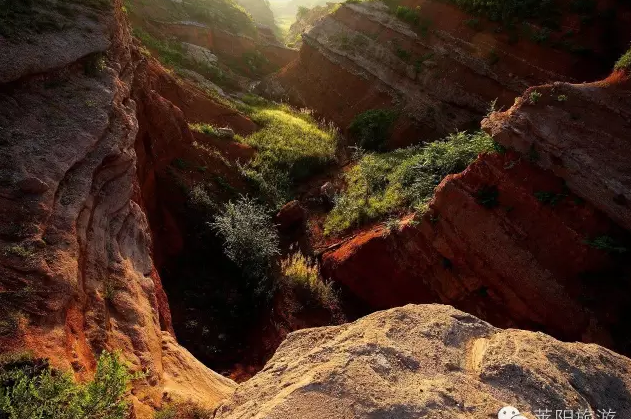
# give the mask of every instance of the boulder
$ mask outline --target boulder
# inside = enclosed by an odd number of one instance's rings
[[[306,212],[304,208],[298,200],[293,200],[284,205],[280,210],[276,216],[276,220],[281,230],[288,230],[299,226],[303,224],[306,216]]]
[[[498,329],[471,315],[443,305],[410,305],[375,313],[345,325],[302,330],[290,334],[261,372],[239,386],[231,399],[218,408],[215,419],[263,417],[270,419],[291,418],[434,418],[438,419],[495,418],[504,408],[511,407],[529,419],[542,412],[587,412],[595,418],[604,411],[615,412],[615,417],[631,418],[631,360],[596,345],[561,342],[541,333]]]

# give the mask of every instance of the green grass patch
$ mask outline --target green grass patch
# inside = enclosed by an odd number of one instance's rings
[[[617,62],[614,67],[615,70],[625,70],[630,71],[631,69],[631,47]]]
[[[244,99],[246,103],[240,106],[241,110],[251,117],[253,121],[260,125],[261,129],[246,137],[234,136],[239,140],[255,148],[257,153],[253,161],[243,169],[245,173],[273,203],[280,205],[284,203],[291,197],[291,188],[296,182],[316,173],[334,161],[338,134],[333,126],[318,122],[310,113],[297,111],[286,105],[278,105],[254,96],[249,96]]]
[[[401,210],[424,207],[432,196],[435,187],[449,174],[461,172],[482,152],[492,151],[494,141],[484,132],[469,133],[461,132],[449,136],[443,140],[424,145],[411,147],[381,154],[371,153],[363,156],[353,168],[346,174],[347,189],[336,200],[335,206],[328,216],[325,223],[325,235],[335,234],[380,218]]]
[[[484,16],[493,21],[505,23],[514,23],[526,19],[532,19],[539,20],[547,26],[558,26],[559,9],[555,1],[547,0],[443,0],[443,1],[454,4],[470,13]]]

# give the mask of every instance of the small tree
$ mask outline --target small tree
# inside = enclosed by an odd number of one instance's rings
[[[303,17],[308,13],[310,9],[304,6],[299,6],[298,8],[297,15],[297,19],[301,19]]]

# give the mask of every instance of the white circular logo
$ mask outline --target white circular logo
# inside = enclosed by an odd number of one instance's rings
[[[498,419],[527,419],[525,416],[521,415],[518,409],[512,406],[504,406],[498,413]]]

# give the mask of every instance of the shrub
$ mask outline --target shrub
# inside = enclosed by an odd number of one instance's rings
[[[369,153],[363,156],[355,166],[346,173],[347,190],[336,199],[335,206],[325,221],[325,234],[339,233],[349,228],[387,215],[403,209],[420,208],[431,198],[434,189],[446,175],[463,171],[481,152],[492,151],[494,142],[488,135],[482,132],[471,133],[461,132],[449,136],[444,140],[420,146],[415,146],[381,154]]]
[[[348,131],[358,139],[358,146],[367,150],[377,151],[382,149],[389,138],[390,130],[397,117],[397,113],[393,110],[381,109],[373,109],[364,112],[356,116],[348,127]]]
[[[620,245],[616,240],[609,236],[605,235],[601,235],[592,239],[585,239],[584,243],[595,249],[604,251],[608,253],[617,254],[623,254],[628,252],[630,248]]]
[[[299,6],[297,12],[296,16],[296,20],[298,20],[302,18],[307,15],[310,10],[310,9],[304,6]]]
[[[485,185],[477,191],[476,196],[476,201],[485,208],[490,209],[497,207],[499,204],[499,191],[496,185]]]
[[[262,279],[261,274],[267,274],[271,268],[273,259],[278,254],[279,240],[277,230],[273,224],[271,216],[266,213],[265,208],[249,197],[242,196],[236,201],[229,201],[211,224],[212,228],[216,230],[224,240],[224,251],[227,257],[242,269],[245,275],[257,279]]]
[[[37,360],[26,354],[20,354],[13,357],[4,357],[0,364],[0,414],[9,419],[36,418],[74,419],[126,419],[128,412],[128,404],[124,398],[128,384],[133,377],[122,363],[118,354],[105,352],[98,358],[97,371],[93,380],[83,384],[74,383],[70,374],[51,369],[45,361]]]
[[[213,416],[213,411],[204,408],[192,402],[187,402],[183,403],[172,403],[165,406],[161,410],[156,412],[154,416],[155,419],[211,419]]]
[[[301,252],[297,251],[286,258],[281,262],[282,280],[284,284],[295,290],[300,295],[304,298],[325,307],[333,307],[338,305],[338,297],[332,286],[331,282],[326,282],[321,279],[317,263],[308,259]]]
[[[542,95],[542,94],[535,90],[530,93],[529,98],[531,104],[536,104],[541,99]]]
[[[397,6],[395,12],[395,16],[400,19],[414,26],[418,25],[420,18],[418,10],[412,9],[408,7],[402,6]]]
[[[615,65],[614,69],[617,70],[624,70],[631,71],[631,47],[617,62]]]

